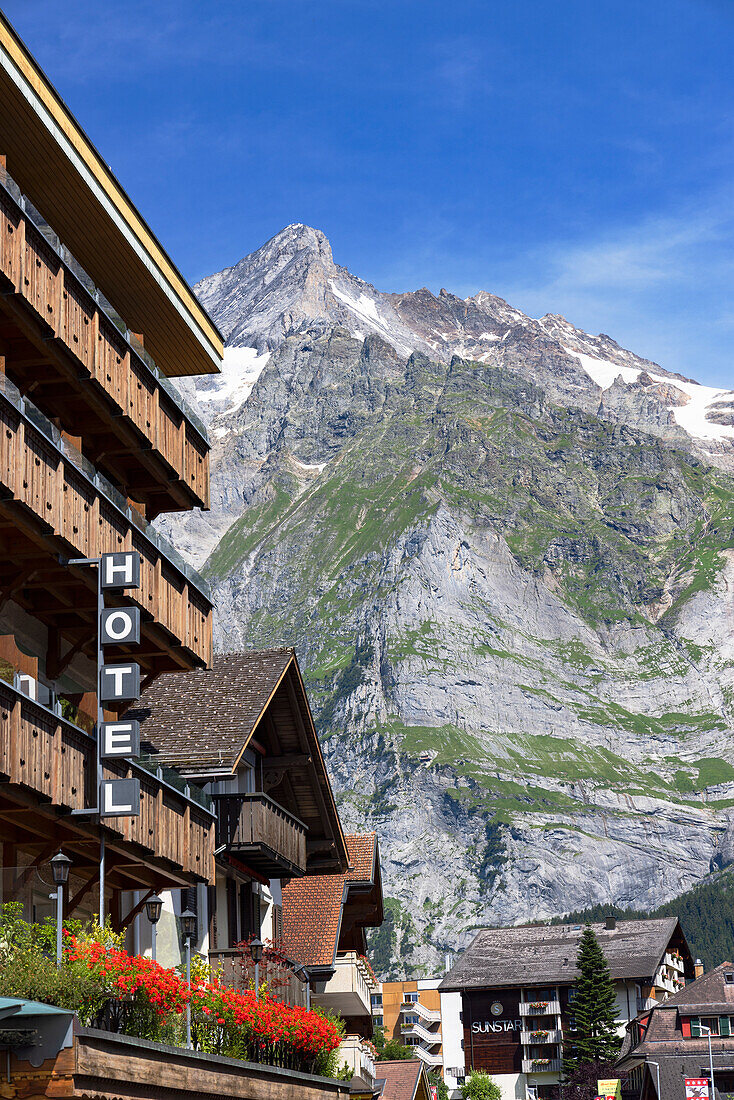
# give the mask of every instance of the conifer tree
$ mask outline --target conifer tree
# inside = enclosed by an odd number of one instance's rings
[[[591,925],[587,924],[582,935],[577,958],[579,976],[576,986],[576,998],[573,1005],[576,1027],[571,1056],[565,1059],[564,1068],[566,1072],[572,1072],[583,1065],[611,1063],[617,1057],[622,1042],[616,1031],[616,1000],[614,987],[606,959]]]

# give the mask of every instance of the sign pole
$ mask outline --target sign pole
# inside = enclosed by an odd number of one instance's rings
[[[96,748],[97,794],[97,804],[99,809],[100,851],[99,904],[99,920],[100,928],[104,927],[105,917],[105,843],[104,828],[102,820],[102,781],[103,777],[101,736],[104,719],[102,703],[102,668],[104,663],[101,636],[101,621],[104,608],[104,597],[102,583],[102,562],[100,558],[97,565],[97,744]]]
[[[103,928],[105,920],[106,853],[103,818],[110,816],[135,816],[139,814],[140,784],[139,779],[104,780],[104,761],[107,757],[132,759],[139,754],[139,724],[135,721],[104,722],[103,701],[130,702],[140,695],[140,667],[135,663],[104,666],[104,645],[140,644],[140,609],[126,607],[105,609],[104,594],[106,588],[117,589],[138,588],[140,584],[140,556],[135,552],[106,553],[96,558],[59,559],[67,566],[97,566],[96,721],[96,803],[94,807],[74,809],[70,813],[97,817],[99,828],[99,925]]]

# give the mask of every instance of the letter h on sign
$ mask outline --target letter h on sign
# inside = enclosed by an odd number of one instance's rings
[[[101,589],[123,589],[140,587],[140,555],[136,552],[102,554],[100,561],[101,577]]]

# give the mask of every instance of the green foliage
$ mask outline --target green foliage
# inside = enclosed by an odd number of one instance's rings
[[[577,957],[577,965],[580,975],[576,985],[576,998],[573,1006],[576,1028],[570,1055],[566,1060],[566,1068],[572,1072],[582,1065],[601,1062],[613,1061],[621,1046],[621,1041],[616,1031],[616,1000],[614,987],[607,962],[591,925],[587,924],[582,934]]]
[[[491,1076],[483,1072],[473,1071],[470,1076],[460,1087],[462,1100],[501,1100],[501,1090]]]
[[[60,968],[56,966],[56,925],[52,917],[39,924],[31,924],[22,919],[22,904],[10,901],[0,908],[0,996],[19,997],[53,1005],[76,1012],[82,1024],[88,1025],[108,997],[98,976],[91,974],[85,962],[67,963]],[[84,925],[80,922],[68,921],[64,928],[79,936],[92,935],[96,938],[104,937],[108,943],[118,942],[108,925],[104,931],[93,925]]]
[[[598,1094],[598,1081],[620,1078],[620,1073],[615,1068],[614,1062],[594,1062],[581,1065],[576,1069],[564,1076],[562,1087],[556,1087],[551,1090],[550,1100],[593,1100]],[[626,1075],[622,1074],[623,1088],[625,1087],[624,1079]]]
[[[403,1045],[397,1040],[393,1038],[386,1038],[384,1027],[377,1025],[373,1025],[373,1042],[376,1048],[378,1061],[395,1060],[410,1060],[413,1056],[413,1052],[411,1048]]]
[[[438,1100],[449,1100],[450,1095],[448,1087],[442,1077],[438,1073],[429,1072],[428,1075],[429,1084],[437,1088],[437,1092]]]
[[[401,960],[410,956],[417,944],[417,935],[413,919],[396,898],[384,897],[385,918],[381,927],[370,932],[368,936],[369,952],[375,972],[388,978],[400,978]]]
[[[348,1064],[340,1061],[339,1048],[331,1051],[323,1051],[318,1055],[313,1072],[317,1075],[339,1080],[350,1081],[354,1075],[352,1069]],[[346,1031],[346,1024],[341,1016],[317,1005],[313,1010],[316,1014],[329,1021],[337,1030],[342,1039]]]

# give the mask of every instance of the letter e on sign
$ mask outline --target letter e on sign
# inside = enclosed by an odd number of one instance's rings
[[[102,738],[101,743],[101,754],[103,758],[115,757],[119,758],[134,757],[139,755],[140,747],[139,721],[134,720],[114,722],[106,722],[102,724],[101,729]]]
[[[108,645],[139,644],[140,638],[140,610],[136,607],[124,607],[120,608],[106,608],[101,612],[99,628],[101,645]]]
[[[101,580],[102,589],[123,589],[140,587],[140,556],[136,551],[104,554],[100,558]]]
[[[103,817],[138,816],[140,812],[140,781],[136,779],[124,779],[120,780],[102,780],[100,792],[101,796],[100,814]]]

